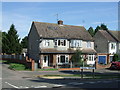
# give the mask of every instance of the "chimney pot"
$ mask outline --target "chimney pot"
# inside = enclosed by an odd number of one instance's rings
[[[59,20],[58,23],[58,25],[63,25],[63,21],[61,20]]]

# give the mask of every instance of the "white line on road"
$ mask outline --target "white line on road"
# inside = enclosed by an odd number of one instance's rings
[[[18,87],[21,88],[28,88],[30,87],[23,86]]]
[[[36,88],[46,88],[48,86],[35,86],[37,87],[33,87]]]
[[[7,84],[15,88],[20,88],[7,82],[4,82]]]

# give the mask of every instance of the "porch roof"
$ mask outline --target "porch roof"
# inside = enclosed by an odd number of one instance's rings
[[[69,49],[67,50],[62,50],[50,49],[41,49],[41,52],[39,53],[45,53],[43,54],[47,53],[45,54],[52,53],[50,54],[55,53],[57,54],[58,53],[64,53],[71,54],[75,53],[76,50]],[[88,48],[84,49],[81,50],[83,54],[96,54],[97,53],[94,49]]]

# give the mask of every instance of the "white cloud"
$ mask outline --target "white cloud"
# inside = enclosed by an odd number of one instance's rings
[[[114,23],[118,23],[118,20],[114,20],[116,21],[107,21],[103,22],[97,21],[99,22],[94,22],[91,24],[95,24],[95,25],[103,23],[107,24]]]

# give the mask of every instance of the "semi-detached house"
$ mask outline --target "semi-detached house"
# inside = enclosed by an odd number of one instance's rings
[[[97,51],[98,55],[98,63],[101,64],[106,64],[110,63],[113,59],[114,54],[118,54],[120,57],[120,31],[116,31],[106,30],[100,30],[95,34],[94,38],[95,46],[95,50]]]
[[[93,39],[89,33],[86,30],[83,26],[82,26],[64,25],[62,20],[59,20],[56,24],[52,23],[37,22],[33,22],[29,33],[28,36],[29,43],[28,44],[28,54],[30,59],[31,57],[34,61],[35,59],[36,64],[38,64],[38,66],[42,68],[47,67],[56,67],[56,65],[69,64],[71,57],[75,52],[78,49],[82,51],[83,57],[87,62],[87,64],[92,64],[92,66],[95,62],[95,56],[96,52],[94,49],[94,43]]]

